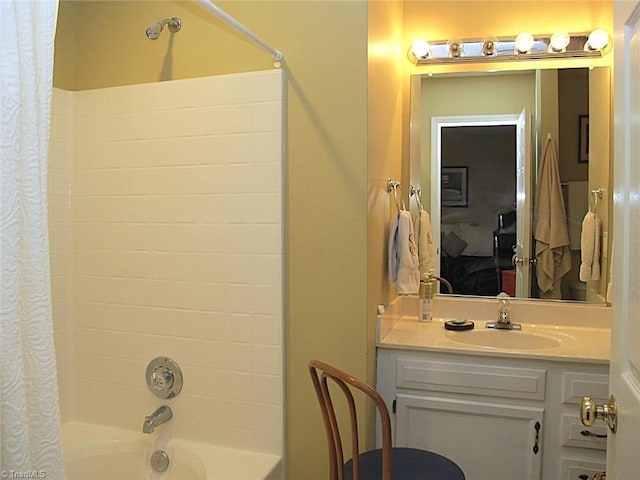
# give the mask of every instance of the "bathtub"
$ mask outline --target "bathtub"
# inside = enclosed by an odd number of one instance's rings
[[[178,439],[162,440],[155,435],[148,435],[128,430],[79,422],[69,422],[62,426],[62,432],[67,480],[260,480],[280,480],[282,476],[281,457],[210,445]],[[163,473],[154,472],[150,466],[151,454],[157,450],[164,450],[170,458],[169,468]]]

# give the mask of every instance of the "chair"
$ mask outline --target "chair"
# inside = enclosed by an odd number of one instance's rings
[[[392,447],[390,416],[386,405],[380,394],[369,385],[334,367],[317,360],[310,360],[309,365],[310,374],[319,401],[326,434],[328,440],[330,468],[329,480],[465,480],[464,473],[456,464],[444,456],[428,451],[412,448]],[[358,421],[354,394],[359,390],[374,402],[381,419],[382,432],[382,448],[360,453],[358,437]],[[351,445],[351,459],[345,463],[341,433],[334,408],[334,398],[329,385],[329,380],[335,383],[344,394],[350,417]]]

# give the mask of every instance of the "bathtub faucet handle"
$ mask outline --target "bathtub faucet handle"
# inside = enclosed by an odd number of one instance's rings
[[[154,389],[159,391],[163,391],[167,390],[171,388],[173,384],[173,376],[171,372],[161,368],[157,368],[152,374],[151,383]]]
[[[183,378],[181,370],[177,363],[169,357],[157,357],[148,364],[146,369],[145,376],[148,387],[153,394],[161,398],[166,399],[173,398],[179,394],[183,385]]]

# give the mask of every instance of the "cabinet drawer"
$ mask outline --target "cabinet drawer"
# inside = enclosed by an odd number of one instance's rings
[[[571,372],[566,372],[563,376],[563,402],[567,404],[581,404],[583,397],[588,396],[592,398],[599,404],[607,403],[608,395],[608,375],[602,374],[594,374]]]
[[[606,462],[596,462],[591,460],[587,461],[575,458],[562,457],[560,464],[560,475],[558,478],[561,480],[583,480],[587,479],[592,475],[599,472],[605,471],[606,467]]]
[[[562,446],[597,449],[598,450],[606,450],[606,437],[608,430],[607,426],[603,423],[587,427],[582,424],[580,419],[576,415],[563,414],[561,419],[562,429]],[[590,432],[590,435],[586,435],[581,432]]]
[[[428,391],[471,394],[505,398],[536,400],[545,400],[545,389],[546,369],[531,369],[496,366],[487,366],[463,363],[420,361],[405,359],[398,359],[396,365],[396,387]]]

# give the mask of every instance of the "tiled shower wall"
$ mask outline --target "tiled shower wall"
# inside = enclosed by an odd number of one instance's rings
[[[76,400],[71,409],[73,419],[139,430],[145,417],[163,402],[171,405],[175,418],[158,429],[167,435],[252,450],[281,454],[283,429],[283,312],[282,263],[283,259],[282,140],[282,71],[269,71],[74,92],[70,137],[75,145],[70,172],[73,285],[73,358]],[[165,402],[148,392],[144,375],[147,363],[157,356],[168,356],[179,362],[184,374],[184,389],[178,397]],[[65,367],[65,346],[57,354]]]

